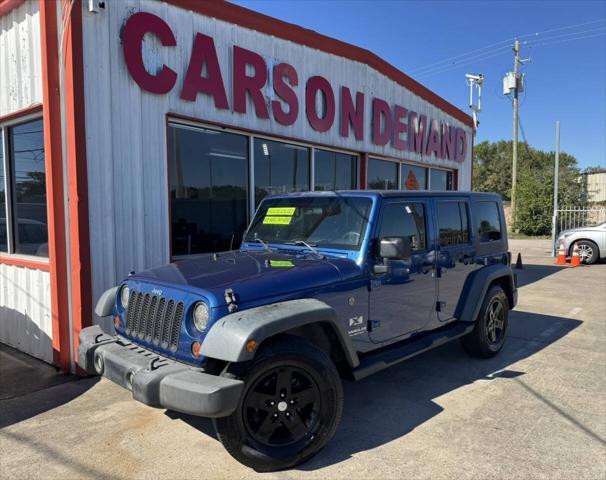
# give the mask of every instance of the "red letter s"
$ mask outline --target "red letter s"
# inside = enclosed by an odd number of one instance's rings
[[[279,100],[273,100],[271,103],[273,115],[276,120],[281,124],[286,126],[291,125],[296,121],[299,109],[297,96],[292,88],[298,85],[298,76],[296,71],[291,65],[284,63],[280,63],[274,67],[273,78],[273,86],[276,93],[289,107],[289,111],[285,113]],[[289,80],[290,86],[286,83],[285,78]]]

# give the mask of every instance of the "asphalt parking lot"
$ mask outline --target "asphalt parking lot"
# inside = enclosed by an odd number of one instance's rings
[[[320,478],[502,478],[597,479],[606,477],[606,264],[570,269],[555,267],[549,255],[549,241],[510,241],[514,257],[521,250],[526,269],[519,271],[519,304],[510,317],[510,329],[504,349],[495,359],[481,360],[468,358],[455,342],[356,383],[345,383],[345,409],[342,424],[330,444],[311,461],[292,471],[258,475],[234,461],[214,437],[210,421],[149,408],[131,400],[131,394],[105,380],[91,379],[57,382],[50,379],[41,391],[20,390],[19,394],[0,396],[0,477],[61,479],[82,478]],[[2,384],[11,379],[3,375]]]

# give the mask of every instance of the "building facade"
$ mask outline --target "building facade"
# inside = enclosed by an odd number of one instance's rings
[[[268,194],[310,190],[377,189],[469,190],[471,186],[473,127],[469,116],[372,53],[306,29],[228,3],[181,0],[126,0],[118,2],[0,0],[0,203],[0,341],[74,372],[79,330],[94,321],[93,304],[100,294],[129,274],[190,255],[236,248],[260,200]]]

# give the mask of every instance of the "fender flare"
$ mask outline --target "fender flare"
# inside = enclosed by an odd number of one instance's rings
[[[299,299],[256,307],[229,314],[215,322],[211,327],[202,343],[201,354],[207,357],[232,362],[242,362],[250,360],[254,357],[255,352],[250,352],[246,349],[246,345],[249,340],[255,340],[258,346],[265,340],[275,335],[304,325],[318,323],[326,323],[332,328],[341,346],[350,367],[354,368],[359,365],[359,358],[345,330],[338,322],[335,311],[328,305],[316,299]]]
[[[97,302],[95,309],[95,314],[100,317],[104,317],[112,315],[115,302],[116,295],[120,286],[115,286],[105,291],[100,297]]]
[[[489,286],[493,281],[504,277],[508,283],[513,301],[512,309],[515,305],[516,297],[516,286],[513,274],[509,266],[502,264],[494,264],[480,268],[468,277],[465,283],[463,290],[467,294],[462,295],[456,308],[455,317],[462,321],[469,322],[475,322]]]

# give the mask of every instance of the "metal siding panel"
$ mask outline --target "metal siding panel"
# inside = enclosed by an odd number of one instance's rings
[[[28,1],[13,10],[6,15],[0,18],[0,117],[34,104],[42,102],[41,50],[40,45],[39,2]]]
[[[125,278],[129,271],[146,269],[169,261],[169,224],[165,114],[171,112],[240,127],[356,151],[365,151],[459,170],[459,189],[469,189],[471,129],[366,65],[207,17],[154,0],[125,0],[121,2],[106,2],[106,9],[97,15],[83,10],[84,58],[87,146],[93,299],[97,299],[103,291]],[[300,84],[295,88],[299,103],[299,117],[295,124],[287,127],[274,121],[258,119],[254,114],[251,99],[247,100],[248,115],[215,109],[213,99],[200,94],[195,102],[181,101],[180,94],[196,31],[213,36],[229,103],[232,104],[231,48],[235,44],[262,54],[269,67],[283,61],[296,67]],[[372,145],[370,126],[371,103],[374,96],[465,129],[468,139],[468,159],[464,164],[438,159],[428,159],[416,154]],[[142,55],[147,68],[154,71],[164,63],[177,72],[179,77],[173,90],[165,95],[155,95],[141,90],[128,73],[123,57],[120,30],[129,15],[137,10],[157,14],[169,24],[177,40],[177,47],[162,47],[154,35],[146,35]],[[358,90],[365,93],[365,139],[357,142],[352,134],[347,140],[339,135],[339,111],[330,132],[315,132],[306,121],[304,96],[306,79],[314,75],[323,75],[333,86],[338,104],[341,84],[348,86],[353,94]],[[275,99],[273,89],[269,86],[264,92],[269,101]]]
[[[53,361],[52,337],[52,327],[50,307],[50,276],[48,272],[21,267],[0,264],[0,342],[4,343],[50,363]]]

